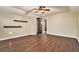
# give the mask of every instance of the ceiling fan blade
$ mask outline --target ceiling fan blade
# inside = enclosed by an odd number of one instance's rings
[[[35,13],[39,12],[40,11],[36,11]]]
[[[35,10],[39,10],[37,9],[32,9]]]
[[[45,11],[50,11],[50,9],[42,9]]]

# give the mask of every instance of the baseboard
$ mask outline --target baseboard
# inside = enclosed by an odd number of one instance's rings
[[[25,34],[23,35],[19,35],[10,37],[2,38],[1,37],[0,41],[5,40],[16,38],[24,36],[32,35],[30,34]]]
[[[32,34],[27,34],[15,36],[9,37],[4,38],[0,39],[0,41],[5,40],[16,38],[24,36],[32,35],[36,35],[36,33],[30,33]],[[69,36],[57,34],[48,33],[48,34],[60,36],[68,37],[72,38],[76,38],[78,41],[79,43],[79,38],[77,37]]]
[[[77,37],[78,43],[79,41],[79,37]]]
[[[77,40],[77,37],[73,36],[64,35],[58,34],[48,33],[48,34],[60,36],[72,38],[76,38]]]
[[[31,35],[36,35],[36,33],[31,33]]]

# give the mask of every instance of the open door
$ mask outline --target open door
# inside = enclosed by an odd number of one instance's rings
[[[42,29],[41,18],[37,18],[37,34],[41,34],[42,33]]]
[[[38,18],[37,19],[37,34],[46,33],[47,33],[47,20],[46,19]]]

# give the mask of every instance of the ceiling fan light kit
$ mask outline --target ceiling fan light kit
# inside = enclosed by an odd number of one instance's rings
[[[39,11],[40,13],[44,13],[44,11],[42,10]]]

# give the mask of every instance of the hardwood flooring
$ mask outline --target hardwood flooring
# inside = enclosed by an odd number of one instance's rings
[[[1,51],[6,52],[26,52],[24,51],[29,52],[78,52],[79,50],[79,44],[77,40],[78,39],[73,38],[69,38],[65,37],[52,35],[46,34],[40,34],[38,35],[31,35],[18,38],[12,39],[1,41],[0,42],[0,51],[3,52]]]

